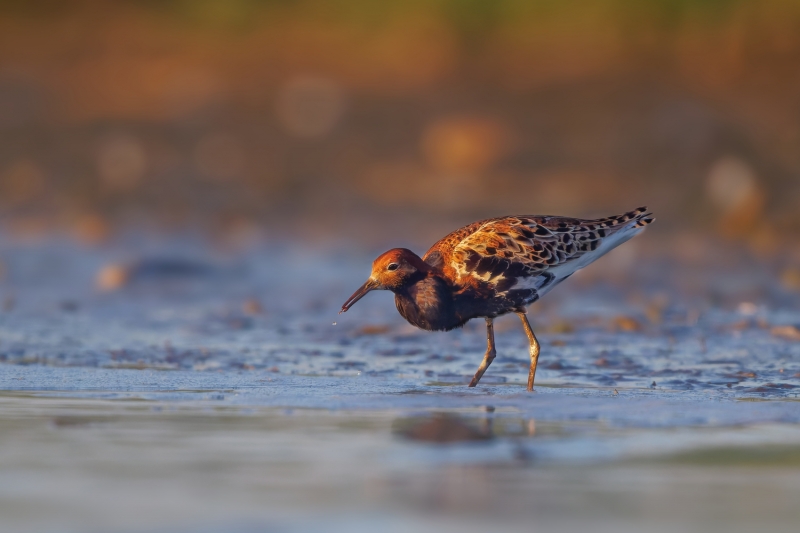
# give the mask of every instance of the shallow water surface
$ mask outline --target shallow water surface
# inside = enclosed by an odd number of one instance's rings
[[[792,530],[799,518],[796,496],[800,490],[800,427],[786,402],[687,401],[655,392],[609,397],[607,391],[550,389],[530,397],[497,389],[468,395],[440,388],[435,394],[406,394],[414,384],[370,384],[375,378],[313,378],[314,392],[291,392],[309,379],[277,378],[259,387],[257,373],[250,384],[240,378],[226,387],[224,374],[193,382],[192,389],[164,390],[157,377],[137,391],[137,377],[126,390],[7,392],[0,397],[0,513],[9,531],[174,531],[339,530],[410,529],[479,530],[501,522],[508,530],[571,530],[575,527],[627,531],[671,531],[678,527],[701,527],[705,530],[745,531],[769,523],[771,530]],[[96,370],[67,373],[105,380]],[[661,421],[648,421],[643,412],[660,412]],[[17,375],[30,379],[37,371],[28,367]],[[635,416],[612,416],[622,410]],[[692,421],[684,413],[695,410]]]

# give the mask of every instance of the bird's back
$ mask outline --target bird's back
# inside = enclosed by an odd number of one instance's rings
[[[577,270],[589,264],[615,247],[634,236],[653,220],[652,215],[643,207],[624,214],[600,219],[586,220],[565,217],[528,215],[501,217],[478,221],[454,231],[433,245],[423,257],[425,261],[440,270],[457,291],[477,294],[484,300],[497,300],[492,308],[509,307],[506,312],[533,302]]]

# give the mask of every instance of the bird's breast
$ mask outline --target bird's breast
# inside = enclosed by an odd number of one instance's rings
[[[409,323],[422,329],[431,331],[440,330],[449,330],[463,325],[466,321],[460,317],[454,304],[452,292],[448,284],[443,280],[437,277],[428,277],[400,290],[395,293],[395,300],[398,311]]]

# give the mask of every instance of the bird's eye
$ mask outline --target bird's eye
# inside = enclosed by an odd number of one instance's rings
[[[396,270],[397,269],[399,265],[396,263],[391,263],[387,266],[387,270],[392,271]]]

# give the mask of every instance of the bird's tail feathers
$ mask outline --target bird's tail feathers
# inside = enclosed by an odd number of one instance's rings
[[[643,206],[631,211],[618,215],[594,220],[593,222],[599,226],[612,229],[617,228],[621,229],[624,227],[643,227],[651,223],[655,220],[652,213],[648,211],[647,207]],[[628,223],[635,221],[632,226]]]

